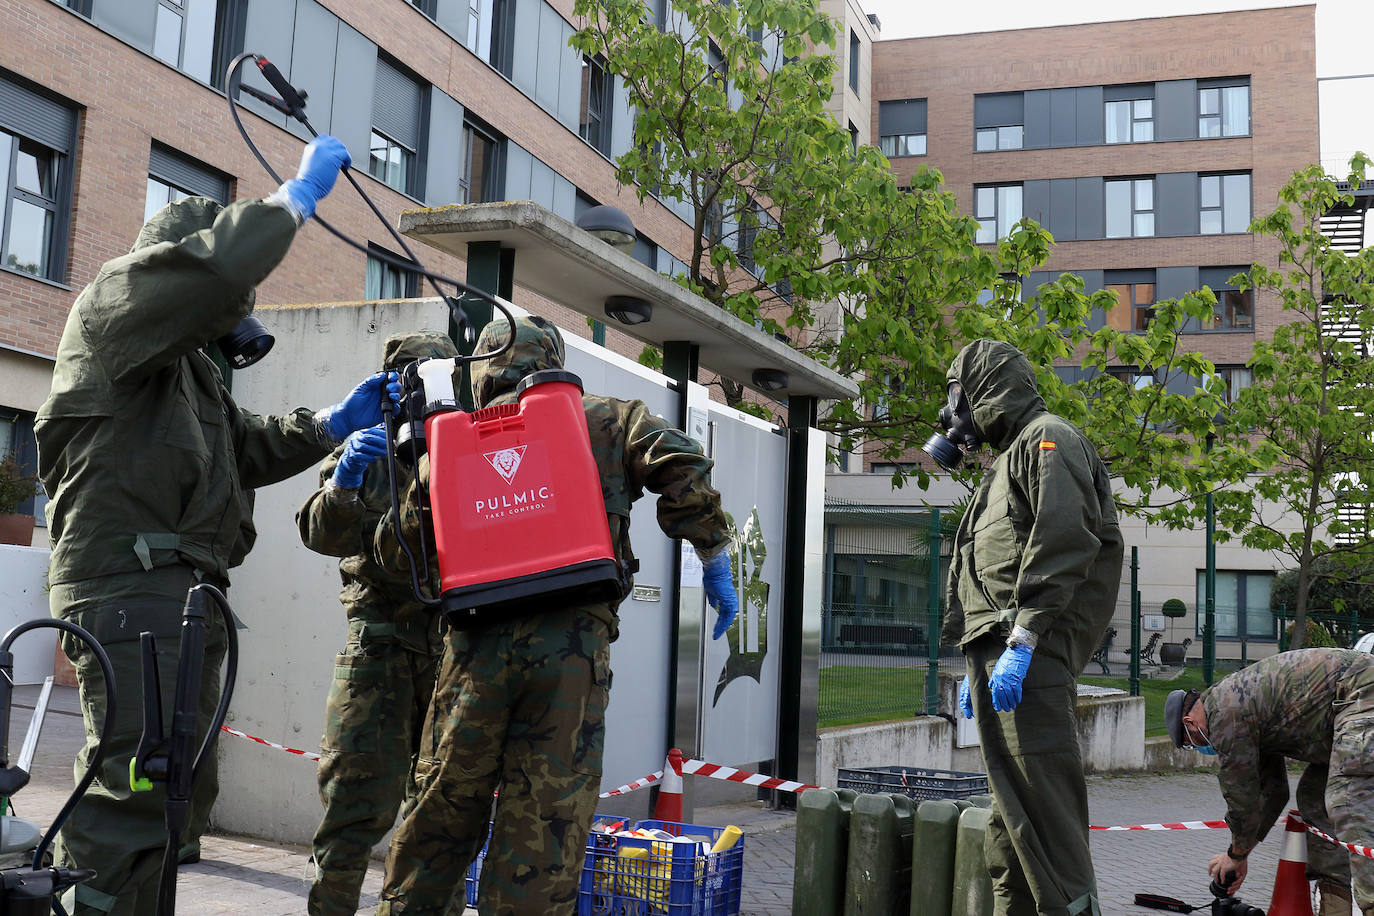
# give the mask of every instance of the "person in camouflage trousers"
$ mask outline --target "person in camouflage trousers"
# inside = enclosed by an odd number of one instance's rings
[[[708,599],[717,609],[717,634],[738,609],[728,573],[713,583],[708,570],[728,565],[727,523],[718,493],[709,484],[712,463],[693,440],[653,415],[641,401],[584,394],[583,401],[616,557],[625,573],[625,587],[617,601],[562,607],[535,598],[503,619],[474,629],[449,629],[417,770],[421,794],[396,832],[388,857],[379,914],[440,914],[463,889],[464,873],[486,840],[494,793],[499,788],[488,851],[481,873],[478,908],[482,914],[570,914],[575,911],[586,840],[600,787],[605,713],[612,678],[608,644],[617,637],[617,606],[629,591],[634,562],[628,534],[631,504],[647,489],[659,494],[658,520],[665,535],[690,541],[704,558]],[[473,401],[482,407],[515,402],[516,383],[531,372],[563,366],[564,346],[556,327],[541,318],[517,318],[512,349],[472,366]],[[378,561],[395,573],[407,566],[393,525],[377,528]],[[475,348],[478,355],[498,351],[510,338],[510,324],[499,319],[485,327]],[[401,510],[402,533],[414,542],[423,524],[412,483]],[[429,464],[421,459],[418,484],[427,482]]]
[[[1227,807],[1226,820],[1232,835],[1227,851],[1211,858],[1207,870],[1219,883],[1228,872],[1235,876],[1228,889],[1237,890],[1246,877],[1248,856],[1288,807],[1289,787],[1285,758],[1307,763],[1297,787],[1297,804],[1303,819],[1338,839],[1360,845],[1374,845],[1374,655],[1344,649],[1314,648],[1280,653],[1232,674],[1201,693],[1174,691],[1166,705],[1166,721],[1176,745],[1219,756],[1219,782]],[[1308,835],[1308,876],[1319,880],[1325,914],[1350,913],[1350,881],[1354,877],[1354,899],[1366,916],[1374,916],[1374,860],[1350,854],[1322,839]]]
[[[348,642],[335,661],[317,777],[324,812],[312,843],[316,871],[307,902],[311,916],[349,916],[356,912],[372,849],[393,825],[404,799],[413,796],[413,766],[442,648],[438,616],[414,597],[409,576],[385,572],[371,559],[375,528],[391,506],[390,482],[386,460],[368,461],[357,488],[338,471],[348,452],[362,440],[378,440],[385,448],[385,430],[379,427],[357,432],[320,465],[320,488],[307,499],[296,516],[303,544],[318,553],[340,557],[339,569],[343,585],[340,596],[348,621]],[[416,359],[454,357],[458,352],[450,339],[440,332],[395,334],[384,343],[384,370],[395,370]],[[403,487],[411,477],[398,465],[398,484]]]

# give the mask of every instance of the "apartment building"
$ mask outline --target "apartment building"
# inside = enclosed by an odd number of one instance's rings
[[[1254,343],[1285,319],[1274,295],[1237,291],[1228,278],[1256,261],[1277,266],[1277,245],[1246,233],[1251,218],[1274,209],[1279,189],[1295,170],[1318,160],[1315,6],[1306,6],[875,42],[872,51],[872,133],[902,183],[923,164],[939,169],[962,210],[978,219],[978,242],[994,243],[1025,215],[1051,231],[1056,241],[1050,262],[1024,280],[1024,295],[1066,271],[1083,278],[1087,291],[1112,290],[1118,303],[1092,316],[1091,326],[1140,331],[1150,319],[1153,303],[1209,285],[1218,295],[1212,322],[1187,328],[1181,344],[1210,358],[1235,392],[1250,383],[1245,364]],[[1225,544],[1218,550],[1218,653],[1239,655],[1243,635],[1250,656],[1272,650],[1274,628],[1267,601],[1275,558]],[[1172,533],[1128,522],[1128,543],[1142,548],[1142,596],[1147,615],[1167,597],[1181,597],[1191,611],[1173,635],[1198,642],[1194,610],[1202,604],[1202,532]],[[890,489],[893,464],[852,462],[852,474],[831,474],[827,493],[848,507],[835,510],[832,530],[862,546],[855,506],[953,505],[963,491],[939,484],[927,494]],[[924,608],[923,582],[884,582],[886,561],[858,546],[836,561],[835,602],[877,608],[906,594]],[[1111,370],[1133,385],[1163,384],[1190,393],[1197,379],[1147,377],[1125,365]],[[1057,371],[1072,382],[1082,370],[1066,365]],[[1124,590],[1117,615],[1125,620],[1129,600]]]
[[[145,217],[168,200],[199,193],[225,202],[269,193],[276,185],[253,158],[231,121],[224,91],[226,66],[241,51],[263,54],[308,98],[307,114],[316,130],[338,136],[351,150],[358,179],[393,226],[401,209],[493,200],[532,199],[570,220],[594,204],[614,204],[629,213],[639,233],[635,257],[667,273],[680,269],[674,254],[691,250],[689,223],[654,197],[642,204],[615,180],[613,159],[630,147],[632,128],[624,88],[597,63],[570,48],[573,0],[0,0],[0,174],[5,178],[0,230],[0,448],[33,463],[32,418],[47,394],[53,360],[69,307],[105,260],[127,251]],[[408,297],[421,292],[417,276],[347,247],[312,225],[303,229],[286,260],[258,290],[261,302],[296,303]],[[279,173],[293,175],[308,133],[300,124],[245,95],[244,126]],[[342,180],[319,212],[340,228],[373,248],[401,255],[398,246]],[[421,245],[415,253],[440,274],[464,278],[464,263]],[[582,318],[518,292],[517,298],[581,332]],[[243,83],[271,91],[250,62],[243,71]],[[640,349],[611,331],[608,343],[636,355]],[[666,0],[657,0],[654,15],[666,15]]]

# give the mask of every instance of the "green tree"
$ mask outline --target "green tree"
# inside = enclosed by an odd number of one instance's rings
[[[1180,348],[1180,333],[1188,319],[1212,315],[1210,293],[1159,304],[1148,332],[1088,331],[1090,316],[1117,305],[1108,291],[1086,295],[1081,279],[1066,275],[1027,298],[1018,281],[1047,260],[1054,239],[1026,219],[993,248],[976,244],[977,222],[961,213],[937,171],[923,168],[902,188],[878,149],[857,145],[826,111],[833,81],[835,26],[813,0],[674,0],[665,24],[646,16],[644,0],[576,0],[574,11],[588,23],[572,37],[575,48],[600,59],[625,84],[635,116],[633,148],[617,160],[618,178],[644,198],[653,193],[689,220],[692,247],[678,281],[738,317],[774,332],[858,384],[860,401],[826,405],[819,424],[847,450],[863,439],[872,458],[903,459],[936,430],[938,405],[944,401],[947,367],[961,345],[979,336],[997,337],[1020,347],[1036,366],[1048,406],[1084,426],[1121,477],[1139,493],[1131,508],[1160,512],[1149,500],[1160,485],[1195,494],[1204,486],[1197,468],[1198,445],[1219,405],[1214,384],[1195,394],[1177,395],[1163,384],[1144,391],[1104,373],[1107,366],[1127,366],[1165,378],[1183,373],[1201,380],[1212,374],[1211,363]],[[1083,362],[1097,375],[1068,387],[1052,371],[1056,360]],[[744,379],[721,381],[728,403],[745,407]],[[923,488],[930,476],[919,467],[909,472]],[[976,463],[961,475],[971,483],[982,469]]]
[[[1305,620],[1321,570],[1353,570],[1374,564],[1374,543],[1368,523],[1374,496],[1374,368],[1368,348],[1374,334],[1374,248],[1350,255],[1334,247],[1320,229],[1320,218],[1340,201],[1351,201],[1317,165],[1298,171],[1281,191],[1276,211],[1253,222],[1249,231],[1278,241],[1280,249],[1278,268],[1256,265],[1240,279],[1244,288],[1276,293],[1288,322],[1276,327],[1271,340],[1257,340],[1249,366],[1254,381],[1236,397],[1219,431],[1219,447],[1212,453],[1220,461],[1251,462],[1257,472],[1244,485],[1217,493],[1217,524],[1249,547],[1276,552],[1290,560],[1295,576],[1291,608],[1295,618],[1293,648],[1302,648]],[[1359,153],[1351,161],[1351,182],[1357,187],[1370,160]]]

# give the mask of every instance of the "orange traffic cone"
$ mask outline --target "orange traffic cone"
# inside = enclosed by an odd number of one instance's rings
[[[682,822],[683,806],[682,794],[683,790],[682,770],[683,760],[680,750],[673,747],[668,753],[654,811],[654,819],[659,820],[677,822]]]
[[[1313,916],[1308,883],[1306,877],[1306,826],[1298,811],[1293,810],[1288,813],[1285,828],[1284,841],[1268,912],[1270,916]]]

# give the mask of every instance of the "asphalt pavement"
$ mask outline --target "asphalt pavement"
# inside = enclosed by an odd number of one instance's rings
[[[182,914],[303,914],[311,871],[308,849],[212,832],[202,841],[202,862],[180,868],[176,909]],[[1144,914],[1156,912],[1132,905],[1137,892],[1164,894],[1197,906],[1211,902],[1205,865],[1212,855],[1225,850],[1229,837],[1224,829],[1092,832],[1092,849],[1104,914]],[[1090,822],[1100,827],[1220,819],[1225,811],[1214,773],[1184,773],[1089,777]],[[752,804],[699,808],[692,821],[716,827],[734,823],[745,831],[742,914],[790,914],[796,829],[794,813]],[[72,788],[71,760],[82,739],[76,696],[71,688],[57,688],[43,733],[30,784],[14,795],[16,812],[46,829]],[[1239,895],[1248,903],[1267,909],[1283,833],[1277,829],[1250,855],[1250,875]],[[13,755],[21,744],[36,688],[16,688],[9,746]],[[360,912],[374,911],[382,877],[381,862],[374,862],[364,886]]]

